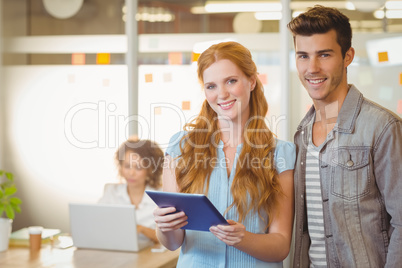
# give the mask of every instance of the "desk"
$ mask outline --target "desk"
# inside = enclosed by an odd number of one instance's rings
[[[155,252],[151,252],[151,248],[145,249],[137,253],[127,252],[110,251],[83,249],[78,249],[74,247],[63,249],[54,248],[50,245],[43,245],[40,251],[32,255],[27,247],[18,247],[10,246],[8,250],[0,253],[0,268],[41,268],[45,267],[60,268],[124,268],[128,267],[133,268],[171,268],[176,267],[176,265],[180,250],[173,251],[166,251],[161,253]]]

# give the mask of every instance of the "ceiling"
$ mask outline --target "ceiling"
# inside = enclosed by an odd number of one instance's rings
[[[375,9],[383,6],[386,0],[352,0],[346,1],[342,0],[326,1],[315,1],[293,0],[290,2],[290,6],[295,12],[296,8],[300,11],[304,10],[318,3],[324,5],[337,7],[346,15],[350,18],[351,24],[354,31],[369,32],[382,32],[386,31],[391,32],[402,32],[402,19],[378,19],[374,17],[373,12]],[[209,1],[203,0],[166,0],[162,1],[146,0],[139,0],[139,6],[158,6],[167,8],[174,12],[175,10],[188,11],[193,7],[203,7],[206,3],[215,2],[231,3],[240,2],[254,2],[258,1],[261,2],[261,0],[252,1],[230,0]],[[348,2],[353,3],[356,9],[357,10],[350,10],[340,7]],[[280,0],[266,0],[265,3],[270,2],[280,2]],[[276,24],[272,21],[264,22],[266,24]],[[264,27],[270,29],[275,29],[275,27]],[[231,15],[236,16],[233,13]]]

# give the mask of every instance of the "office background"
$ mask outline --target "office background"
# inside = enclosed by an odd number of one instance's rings
[[[298,123],[312,103],[299,81],[295,70],[293,44],[285,26],[294,12],[303,10],[318,1],[262,1],[271,4],[282,4],[282,10],[268,15],[272,20],[257,20],[252,12],[207,13],[204,6],[215,1],[171,0],[167,1],[79,0],[63,1],[31,0],[1,0],[0,11],[1,30],[0,103],[0,167],[14,173],[19,196],[23,201],[21,214],[17,214],[13,224],[14,231],[32,224],[69,231],[68,202],[96,202],[102,194],[104,183],[117,182],[113,156],[118,145],[131,134],[157,141],[164,150],[171,135],[197,114],[204,97],[196,77],[195,61],[199,53],[211,43],[226,40],[238,41],[250,49],[256,62],[270,107],[267,122],[280,139],[291,140]],[[357,52],[354,62],[348,69],[349,82],[355,84],[365,96],[383,105],[400,116],[402,112],[402,62],[400,50],[402,43],[402,16],[393,19],[394,12],[381,19],[385,1],[323,1],[339,8],[350,17],[354,32],[353,45]],[[237,1],[223,1],[232,4]],[[276,15],[284,17],[282,21]]]

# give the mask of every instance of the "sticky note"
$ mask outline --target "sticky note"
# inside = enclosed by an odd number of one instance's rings
[[[162,113],[162,109],[159,105],[159,107],[155,107],[154,110],[154,114],[157,115],[161,115]]]
[[[192,62],[194,62],[198,61],[198,59],[200,55],[200,53],[196,53],[192,52],[191,59]]]
[[[378,61],[381,62],[387,62],[388,60],[388,52],[379,52],[378,55]]]
[[[155,37],[153,38],[149,38],[148,43],[148,47],[154,49],[158,48],[159,46],[159,38],[155,38]]]
[[[181,52],[170,52],[168,55],[169,64],[172,65],[181,65],[182,63],[182,59],[183,57]]]
[[[379,94],[379,98],[382,100],[388,100],[388,101],[392,100],[393,90],[393,88],[392,87],[382,86],[381,88],[380,86]]]
[[[326,105],[324,107],[326,119],[335,118],[338,116],[339,112],[339,106],[337,101],[334,102]]]
[[[97,53],[96,60],[96,64],[110,64],[110,53]]]
[[[401,85],[402,87],[402,73],[400,73],[399,78],[399,85]]]
[[[72,56],[72,65],[85,65],[85,54],[83,53],[73,53]]]
[[[170,73],[164,73],[163,76],[163,81],[166,82],[171,82],[172,80],[172,73],[168,72]]]
[[[258,76],[260,80],[262,83],[263,84],[265,85],[268,84],[267,74],[259,74]]]
[[[183,101],[182,104],[182,110],[190,110],[191,106],[191,102],[189,101]]]
[[[402,114],[402,99],[400,99],[399,101],[398,99],[397,108],[397,112],[398,114]]]
[[[365,86],[372,85],[374,83],[373,78],[373,74],[368,70],[360,70],[358,74],[359,85],[361,86]]]
[[[109,87],[110,83],[110,80],[108,79],[103,79],[102,83],[103,87]]]
[[[75,83],[75,75],[73,74],[69,74],[68,77],[68,83],[72,84]]]
[[[145,74],[145,81],[146,83],[150,83],[153,82],[153,75],[151,74]]]

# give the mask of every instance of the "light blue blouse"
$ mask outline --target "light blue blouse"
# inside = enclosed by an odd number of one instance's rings
[[[210,268],[217,267],[221,268],[228,267],[233,268],[256,267],[282,267],[282,262],[274,263],[263,262],[233,247],[228,246],[209,232],[186,230],[185,238],[182,247],[177,267],[190,268],[188,267],[204,268]],[[209,186],[208,197],[222,215],[233,201],[230,189],[236,169],[236,162],[242,148],[242,144],[238,145],[233,167],[229,179],[227,175],[227,169],[225,163],[225,155],[223,151],[223,142],[220,141],[217,151],[217,164],[212,173]],[[279,140],[275,140],[277,141],[274,157],[275,166],[279,174],[286,170],[294,169],[295,159],[295,144]],[[258,213],[249,213],[243,223],[248,231],[254,233],[266,233],[265,227],[267,219],[267,215],[265,214],[265,221],[259,218]],[[175,158],[181,155],[179,144],[181,138],[186,132],[179,132],[172,137],[165,153]],[[232,208],[225,216],[226,219],[238,220],[238,215],[236,209]]]

